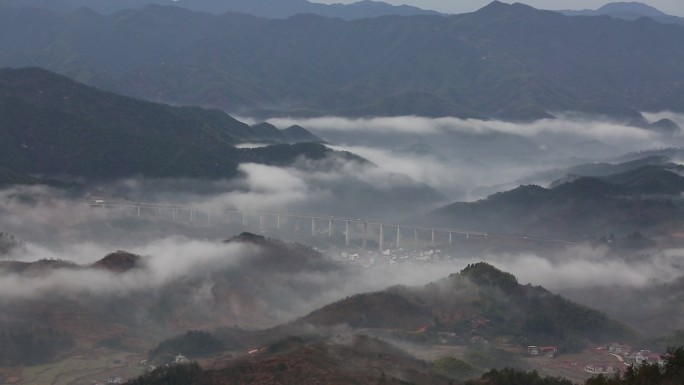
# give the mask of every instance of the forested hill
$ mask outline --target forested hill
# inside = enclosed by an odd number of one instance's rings
[[[682,210],[679,203],[680,194],[684,191],[684,179],[681,175],[681,166],[670,164],[659,165],[655,164],[638,167],[622,172],[598,177],[570,176],[556,182],[549,188],[533,185],[525,185],[508,191],[497,193],[477,202],[456,202],[433,211],[419,220],[456,228],[465,228],[492,233],[523,234],[533,236],[571,240],[596,239],[614,234],[623,236],[637,232],[648,234],[669,231],[682,225]],[[619,167],[614,171],[622,171]]]
[[[257,149],[237,149],[234,144],[254,139],[265,139],[258,131],[220,111],[189,107],[176,107],[137,100],[83,85],[65,77],[40,69],[0,69],[0,183],[29,183],[35,180],[27,175],[59,176],[64,175],[97,178],[108,178],[138,175],[157,176],[231,177],[236,175],[238,163],[245,161],[278,165],[290,164],[299,156],[321,159],[333,152],[318,144],[281,145]],[[295,138],[311,139],[315,137],[299,129],[287,131],[273,128],[268,140]]]
[[[632,119],[639,111],[682,110],[684,96],[684,27],[642,19],[630,21],[601,17],[569,17],[556,12],[542,11],[520,4],[493,3],[475,12],[450,16],[387,17],[349,21],[312,15],[298,15],[281,21],[240,14],[211,15],[173,7],[154,5],[104,16],[83,8],[70,14],[31,8],[0,7],[0,66],[41,66],[86,82],[140,98],[174,104],[219,107],[227,111],[255,115],[342,115],[351,116],[416,115],[531,119],[549,116],[550,112],[573,110]]]
[[[395,287],[381,292],[357,295],[322,308],[303,318],[300,322],[329,327],[344,324],[358,329],[423,330],[427,328],[434,332],[452,332],[465,339],[475,335],[493,338],[503,335],[514,335],[520,341],[534,341],[538,344],[559,345],[566,351],[582,347],[588,343],[617,338],[623,339],[635,336],[627,327],[610,319],[603,313],[578,305],[551,293],[539,286],[521,285],[514,276],[485,263],[476,263],[443,280],[421,287]]]

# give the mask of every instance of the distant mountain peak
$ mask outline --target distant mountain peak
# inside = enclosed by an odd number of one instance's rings
[[[121,273],[125,272],[140,266],[142,258],[138,255],[123,251],[117,251],[106,256],[94,264],[94,267],[101,268],[111,271]]]
[[[676,16],[669,15],[650,5],[638,2],[611,2],[595,10],[590,9],[578,10],[565,10],[560,12],[568,16],[608,16],[615,18],[629,20],[635,20],[643,18],[649,18],[662,23],[673,24],[680,24],[684,25],[684,19]]]
[[[666,16],[665,13],[650,5],[638,2],[613,2],[605,5],[596,10],[599,12],[609,13],[614,12],[629,12],[641,14],[645,16]]]

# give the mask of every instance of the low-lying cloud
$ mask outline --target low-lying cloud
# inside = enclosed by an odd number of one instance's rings
[[[268,120],[272,124],[283,127],[298,124],[324,137],[330,137],[334,140],[348,137],[343,134],[363,137],[367,134],[436,136],[452,133],[482,135],[495,133],[513,135],[538,140],[542,146],[554,143],[559,139],[568,139],[577,141],[590,140],[598,140],[621,148],[626,151],[630,151],[646,147],[659,147],[670,143],[660,133],[647,129],[632,126],[609,118],[568,113],[558,113],[555,119],[542,119],[530,122],[515,122],[462,119],[452,117],[432,118],[413,116],[365,118],[352,119],[337,117],[325,117],[298,119],[292,118],[275,118]],[[659,116],[670,118],[675,121],[683,122],[682,116],[672,113],[648,114],[649,118],[654,119]]]
[[[115,273],[102,269],[65,268],[61,269],[49,269],[43,273],[33,274],[0,274],[0,301],[38,298],[57,293],[66,297],[82,294],[101,296],[121,296],[140,291],[155,290],[182,277],[191,276],[199,273],[238,265],[241,259],[257,252],[255,247],[242,244],[230,244],[214,243],[178,237],[157,240],[142,247],[134,247],[129,251],[146,257],[143,267],[123,273]],[[82,264],[91,263],[104,257],[109,251],[91,244],[75,245],[71,248],[61,252],[44,248],[38,245],[29,244],[26,250],[9,256],[14,260],[30,262],[47,258],[58,260],[78,262]]]
[[[543,256],[533,253],[505,254],[485,256],[481,258],[503,270],[510,272],[518,277],[520,282],[543,286],[555,291],[573,288],[579,288],[595,286],[622,286],[641,287],[657,283],[669,282],[684,275],[683,250],[667,250],[653,253],[636,259],[619,257],[611,253],[609,249],[603,246],[592,246],[585,244],[581,244],[556,252],[551,255]]]

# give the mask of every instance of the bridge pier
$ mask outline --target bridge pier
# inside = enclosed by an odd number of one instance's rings
[[[369,223],[365,222],[363,224],[363,239],[362,248],[365,249],[367,248],[368,236],[368,224]]]
[[[351,222],[347,221],[345,223],[345,244],[348,248],[350,245],[351,236],[350,231],[350,223]]]
[[[432,230],[431,231],[431,245],[434,247],[436,244],[436,233],[434,229]]]
[[[384,225],[382,224],[380,224],[379,243],[379,248],[380,252],[382,252],[384,247]]]
[[[452,245],[453,243],[453,232],[449,232],[449,245]]]
[[[414,252],[417,252],[418,250],[418,229],[416,228],[414,228]]]
[[[195,212],[196,211],[192,210],[190,212],[190,223],[194,223],[195,219]]]
[[[400,247],[401,228],[400,226],[399,226],[397,226],[396,243],[396,248],[399,249]]]
[[[281,217],[282,216],[278,215],[276,217],[276,223],[277,221],[276,225],[278,231],[279,230],[281,229]]]
[[[331,238],[333,234],[333,223],[332,219],[329,219],[328,234],[329,238]]]
[[[139,206],[137,206],[137,217],[140,217],[141,215],[141,207]]]
[[[315,219],[313,216],[311,219],[311,235],[314,236],[316,235],[315,230]]]

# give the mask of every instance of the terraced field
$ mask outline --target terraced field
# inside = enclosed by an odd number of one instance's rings
[[[74,356],[55,363],[24,368],[21,374],[22,379],[21,383],[27,385],[71,385],[105,383],[109,376],[119,376],[125,380],[136,377],[144,373],[146,368],[138,363],[143,357],[133,354],[102,349],[86,356]]]

